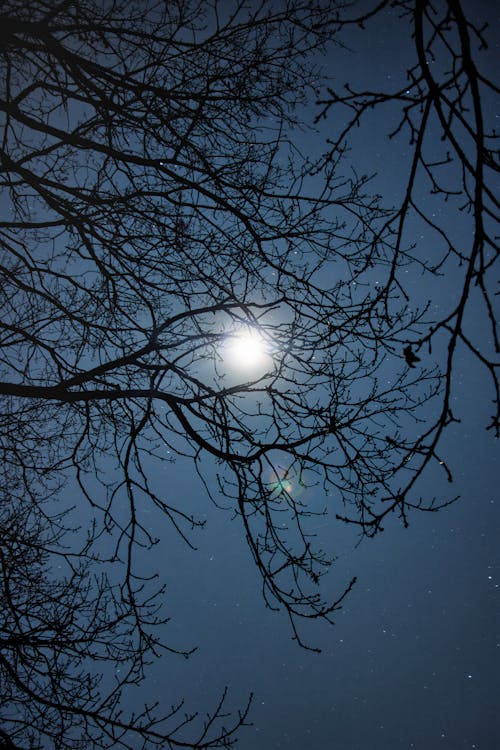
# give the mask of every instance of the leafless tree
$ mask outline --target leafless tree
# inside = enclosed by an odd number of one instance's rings
[[[297,106],[313,91],[318,76],[310,57],[327,36],[330,16],[319,4],[290,2],[280,11],[265,3],[258,7],[178,3],[52,2],[6,2],[1,9],[2,131],[1,162],[2,444],[1,670],[2,744],[15,747],[183,746],[197,748],[229,746],[248,709],[228,719],[223,696],[204,722],[184,711],[182,702],[170,709],[147,705],[138,715],[123,715],[120,697],[127,685],[140,683],[146,662],[168,647],[158,642],[160,587],[139,575],[135,555],[155,542],[144,521],[145,499],[162,509],[183,537],[198,523],[185,508],[172,508],[159,494],[153,463],[168,461],[168,445],[198,462],[205,451],[243,483],[269,451],[270,411],[257,421],[241,400],[278,389],[279,369],[229,385],[221,352],[238,329],[260,329],[270,320],[269,347],[282,346],[291,330],[308,331],[304,314],[325,316],[322,298],[335,298],[314,282],[309,257],[318,265],[331,248],[330,228],[344,234],[341,221],[323,218],[324,209],[338,203],[340,209],[352,202],[350,182],[326,187],[319,198],[309,196],[303,185],[308,173],[289,140]],[[82,517],[81,501],[89,502],[84,530],[73,527],[67,493],[74,495],[74,479],[80,489],[76,516]],[[274,571],[249,530],[249,538],[266,580],[274,582]],[[312,564],[303,554],[289,563],[297,571]],[[234,502],[246,510],[256,503],[241,492]],[[316,334],[302,345],[306,364]],[[295,601],[307,608],[308,600],[300,592]]]
[[[400,467],[407,465],[411,473],[398,492],[388,495],[385,507],[363,501],[344,519],[360,525],[363,534],[376,534],[384,518],[396,509],[402,513],[421,476],[430,464],[440,464],[449,482],[453,481],[452,468],[441,453],[442,438],[449,424],[460,422],[460,358],[470,356],[484,373],[484,394],[494,407],[487,427],[498,437],[500,424],[499,353],[497,292],[499,200],[495,185],[499,173],[498,140],[494,119],[499,90],[484,59],[489,31],[474,5],[454,0],[394,0],[371,5],[359,2],[338,18],[344,34],[361,27],[363,36],[370,34],[372,23],[398,28],[391,40],[400,55],[403,49],[410,57],[407,70],[401,75],[380,75],[379,86],[348,83],[342,88],[329,87],[319,117],[330,124],[330,147],[324,159],[335,161],[352,139],[368,133],[373,121],[387,123],[387,135],[399,155],[403,146],[407,159],[407,176],[398,202],[373,229],[370,246],[361,265],[353,266],[353,278],[361,287],[375,274],[378,292],[365,300],[375,319],[383,317],[390,321],[404,305],[423,311],[416,329],[403,328],[384,340],[405,358],[407,366],[421,372],[426,362],[433,362],[441,385],[431,411],[422,411],[422,424],[416,436],[404,430],[386,436],[387,444],[399,454]],[[455,280],[452,290],[444,282],[448,276]],[[419,273],[418,294],[412,283]]]
[[[396,511],[405,522],[410,508],[438,508],[415,495],[414,485],[429,462],[441,463],[437,442],[451,418],[452,361],[458,340],[466,342],[493,375],[493,363],[468,337],[461,322],[473,281],[491,298],[485,275],[492,266],[490,229],[479,223],[471,255],[452,246],[437,224],[430,224],[445,244],[444,257],[426,263],[405,245],[404,226],[409,210],[419,210],[412,193],[417,167],[437,182],[438,165],[429,164],[422,146],[430,113],[447,107],[445,135],[455,149],[454,126],[473,146],[452,151],[461,164],[465,196],[475,215],[491,220],[494,198],[469,154],[476,145],[483,171],[494,163],[478,120],[464,114],[467,97],[480,104],[471,81],[481,82],[461,40],[450,81],[430,84],[420,51],[408,93],[394,95],[417,146],[403,206],[393,213],[370,195],[369,178],[350,177],[344,141],[376,94],[330,94],[323,114],[340,105],[351,107],[354,119],[323,158],[308,158],[298,149],[294,135],[304,124],[304,104],[320,95],[319,52],[355,17],[329,2],[243,3],[192,2],[137,4],[83,0],[23,3],[7,0],[1,8],[2,129],[1,321],[3,505],[2,528],[2,682],[6,745],[36,747],[44,735],[58,747],[152,746],[222,747],[231,745],[235,730],[246,721],[246,709],[225,729],[222,702],[197,734],[179,706],[166,716],[154,706],[124,720],[120,713],[120,690],[141,681],[145,662],[166,646],[158,643],[157,588],[139,575],[135,557],[155,542],[144,518],[149,503],[162,511],[189,545],[191,530],[202,521],[163,497],[156,468],[173,455],[189,456],[216,504],[222,497],[239,519],[262,580],[266,603],[287,612],[295,638],[299,619],[331,619],[354,581],[341,583],[337,601],[323,600],[318,585],[332,558],[315,546],[308,517],[322,511],[298,496],[301,489],[319,485],[338,515],[374,535],[388,514]],[[398,271],[404,263],[416,263],[434,276],[456,254],[467,268],[461,300],[451,315],[437,322],[411,304]],[[73,530],[65,501],[73,479],[89,508],[86,534]],[[449,333],[448,367],[425,366],[422,347],[442,332]],[[89,668],[89,661],[127,664],[122,678],[107,693]],[[262,351],[253,369],[233,363],[233,346],[245,337]],[[436,20],[438,33],[417,43],[417,51],[448,37],[448,26]],[[440,399],[440,419],[422,429],[427,406]],[[455,14],[455,28],[468,35],[472,27]],[[74,678],[85,672],[85,690],[76,692]],[[388,274],[381,288],[372,281],[381,268]],[[109,565],[123,573],[119,582],[110,580]],[[414,20],[431,12],[418,2]]]

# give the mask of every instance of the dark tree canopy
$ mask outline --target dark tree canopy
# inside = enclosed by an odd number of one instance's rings
[[[300,644],[299,619],[331,619],[354,581],[340,582],[337,601],[323,600],[319,584],[333,557],[315,546],[307,519],[324,508],[311,508],[294,493],[294,486],[322,488],[326,509],[370,537],[382,529],[384,518],[395,513],[406,524],[411,509],[435,510],[453,499],[420,497],[418,479],[434,464],[453,477],[439,444],[446,427],[454,421],[455,361],[461,346],[472,352],[489,376],[496,405],[491,424],[498,431],[498,358],[493,291],[497,205],[492,179],[498,165],[483,100],[498,90],[479,70],[476,51],[485,41],[456,0],[383,2],[369,11],[325,2],[129,2],[5,0],[0,11],[1,125],[1,472],[1,736],[6,747],[223,747],[229,746],[248,713],[226,717],[223,695],[204,721],[178,707],[149,706],[129,717],[120,712],[121,690],[142,680],[147,661],[170,648],[157,640],[162,584],[139,576],[136,556],[155,543],[144,516],[151,503],[165,514],[188,545],[193,527],[203,524],[184,503],[165,498],[156,468],[176,455],[190,457],[213,500],[228,505],[239,520],[261,577],[267,605],[285,610]],[[372,90],[322,88],[321,55],[326,46],[353,27],[374,22],[385,12],[397,13],[415,48],[404,87]],[[393,210],[371,192],[370,179],[351,170],[350,132],[386,108],[395,119],[393,138],[407,138],[411,151],[408,180],[399,204]],[[403,273],[415,269],[437,281],[453,265],[463,280],[445,315],[436,317],[431,302],[413,298]],[[327,151],[312,159],[296,146],[317,99],[331,135]],[[467,219],[460,246],[443,228],[433,206],[442,203]],[[246,368],[235,362],[234,345],[246,337],[262,351],[258,366]],[[480,295],[489,337],[468,332],[468,304]],[[121,678],[107,690],[99,678],[100,665],[122,663]],[[432,253],[409,237],[418,221],[434,239]],[[73,523],[72,504],[87,524]]]

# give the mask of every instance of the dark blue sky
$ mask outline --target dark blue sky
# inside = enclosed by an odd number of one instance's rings
[[[500,514],[496,485],[498,473],[497,444],[475,419],[470,398],[467,420],[450,440],[456,460],[462,464],[455,483],[463,498],[451,507],[436,514],[415,514],[407,531],[394,522],[380,537],[352,550],[353,537],[332,521],[318,519],[318,532],[326,547],[341,554],[326,582],[334,592],[355,573],[359,580],[332,628],[320,625],[307,630],[310,643],[323,649],[320,655],[301,650],[293,641],[283,614],[265,610],[260,593],[260,581],[243,541],[238,520],[230,523],[228,513],[209,509],[207,527],[197,535],[198,551],[181,550],[168,532],[151,562],[169,581],[165,604],[173,619],[164,632],[169,643],[184,647],[198,643],[199,649],[189,660],[167,656],[154,666],[151,677],[140,691],[168,702],[184,694],[187,707],[209,708],[225,685],[230,685],[232,705],[242,704],[251,690],[255,695],[251,716],[253,726],[240,733],[239,750],[252,750],[257,747],[298,749],[383,750],[390,748],[472,748],[494,750],[500,743],[500,730],[496,716],[500,691],[500,567],[498,557],[498,533]],[[189,471],[176,464],[167,468],[169,490],[197,500],[201,512],[207,509],[202,489],[198,495]],[[472,379],[466,385],[469,394],[482,385]]]
[[[299,628],[302,638],[322,653],[304,650],[294,641],[286,613],[267,609],[262,594],[262,580],[245,539],[244,525],[225,500],[215,508],[188,458],[156,461],[152,480],[166,502],[207,523],[188,534],[196,550],[184,544],[169,520],[150,504],[137,504],[158,544],[136,558],[140,574],[154,573],[165,586],[164,613],[172,619],[162,628],[161,639],[175,650],[198,648],[188,660],[167,652],[149,666],[144,682],[124,697],[124,710],[158,701],[162,714],[184,697],[186,711],[213,712],[226,685],[229,689],[228,712],[244,708],[250,692],[254,695],[248,727],[240,729],[237,750],[413,750],[495,750],[500,747],[500,728],[497,716],[500,696],[500,562],[498,551],[500,520],[498,441],[487,429],[492,395],[483,370],[465,350],[458,349],[454,367],[452,408],[460,422],[450,426],[438,448],[454,474],[450,485],[438,459],[428,466],[416,488],[424,500],[461,498],[438,513],[412,512],[406,530],[395,516],[374,540],[358,538],[355,528],[335,520],[342,498],[324,494],[321,486],[307,488],[299,500],[314,509],[325,506],[330,514],[306,520],[306,531],[316,533],[316,542],[334,562],[321,584],[325,600],[334,601],[355,575],[358,580],[331,626],[316,620]],[[333,46],[318,62],[335,85],[400,85],[411,62],[411,43],[405,23],[390,11],[362,30],[354,27],[343,39],[347,47]],[[398,201],[405,186],[411,155],[405,135],[389,142],[386,135],[397,123],[395,107],[377,109],[350,141],[350,151],[341,168],[348,174],[375,174],[370,187],[387,207]],[[432,281],[415,264],[401,271],[414,308],[430,299],[432,314],[443,317],[456,301],[463,270],[451,262],[444,265],[444,274]],[[458,244],[472,232],[469,217],[416,184],[424,208],[440,222],[450,240]],[[294,130],[295,145],[313,160],[327,149],[326,140],[342,125],[340,112],[332,107],[315,132]],[[415,345],[416,328],[402,333],[380,371],[390,387],[405,365],[403,350],[407,334]],[[474,298],[463,325],[480,348],[488,349],[484,307]],[[407,225],[406,245],[416,242],[418,256],[431,263],[434,248],[432,234],[416,221]],[[435,337],[433,352],[421,348],[422,372],[445,360],[446,333]],[[72,484],[67,491],[83,533],[87,532],[89,510]],[[492,3],[464,0],[468,11],[495,22]],[[334,289],[339,256],[330,254],[322,284]],[[498,45],[485,54],[485,72],[495,78],[498,61]],[[208,458],[206,482],[217,499],[214,461]],[[335,430],[334,413],[324,414],[326,441]],[[128,512],[119,493],[112,506],[118,517]],[[309,106],[299,115],[312,123],[320,106]],[[406,432],[425,428],[410,422],[398,425],[404,442]],[[103,477],[111,480],[117,465],[103,463]],[[90,464],[90,489],[102,493]],[[500,117],[485,100],[488,121]],[[434,419],[433,407],[427,404],[420,416]],[[172,439],[184,449],[183,428]],[[385,455],[385,427],[379,434]],[[368,272],[366,284],[380,282]],[[372,273],[382,273],[387,267],[381,263]],[[110,544],[104,533],[96,544]],[[105,673],[105,682],[113,684],[113,674]],[[312,178],[308,189],[321,190]],[[119,565],[109,573],[120,575]]]
[[[230,522],[230,513],[208,507],[203,488],[194,479],[189,465],[181,460],[165,466],[165,485],[171,493],[185,498],[191,509],[207,514],[208,526],[194,536],[198,551],[183,550],[168,529],[150,561],[167,579],[166,609],[173,619],[166,629],[167,642],[179,646],[199,645],[190,661],[168,656],[152,667],[152,678],[141,689],[141,697],[154,696],[169,703],[184,694],[187,708],[209,709],[227,684],[233,708],[243,705],[250,690],[255,694],[251,717],[254,725],[240,733],[238,749],[338,750],[459,749],[494,750],[500,746],[500,728],[497,716],[500,694],[500,570],[497,539],[500,522],[498,443],[486,429],[488,403],[484,374],[464,355],[457,378],[456,409],[462,423],[449,431],[442,449],[452,458],[455,482],[451,488],[436,474],[428,473],[420,487],[424,496],[461,494],[461,500],[439,513],[413,514],[406,530],[394,519],[382,535],[355,548],[356,536],[332,519],[318,519],[316,531],[326,550],[339,556],[324,584],[334,597],[354,574],[359,580],[332,628],[320,624],[305,630],[310,643],[323,649],[320,655],[304,651],[294,643],[284,614],[267,611],[260,593],[260,579],[251,560],[238,519]],[[333,48],[325,64],[340,79],[368,74],[370,78],[404,75],[404,37],[397,38],[399,22],[395,19],[353,33],[351,43],[363,45],[357,56]],[[390,201],[396,196],[405,173],[405,141],[387,146],[385,121],[380,129],[362,137],[353,152],[353,161],[361,170],[381,172],[374,185]],[[456,282],[450,272],[441,281],[443,307]],[[480,311],[471,311],[469,326],[480,327]],[[493,71],[498,46],[489,51],[489,71]],[[478,17],[493,6],[476,3]],[[419,276],[408,280],[418,295]]]

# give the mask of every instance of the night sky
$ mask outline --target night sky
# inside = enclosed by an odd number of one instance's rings
[[[390,750],[394,748],[494,750],[500,746],[498,711],[500,692],[500,566],[498,552],[500,505],[498,498],[498,443],[486,429],[489,405],[483,372],[464,355],[457,378],[456,409],[462,423],[450,429],[442,446],[452,463],[455,483],[451,486],[429,472],[420,485],[423,496],[461,496],[455,504],[437,513],[413,513],[406,531],[395,518],[375,540],[363,540],[331,518],[318,519],[316,531],[326,551],[339,556],[324,584],[336,596],[353,574],[359,579],[332,628],[318,623],[304,631],[310,644],[323,650],[320,655],[303,650],[294,643],[284,614],[266,610],[260,592],[260,581],[242,537],[238,519],[230,521],[231,513],[207,507],[204,491],[181,460],[165,468],[169,491],[187,498],[190,506],[208,519],[207,527],[194,537],[198,551],[183,550],[165,528],[167,538],[150,563],[165,572],[168,583],[166,606],[173,619],[166,628],[167,641],[183,647],[198,644],[198,650],[188,662],[170,657],[153,666],[154,679],[141,689],[141,694],[169,701],[184,694],[187,706],[208,710],[226,684],[230,689],[230,706],[241,707],[253,691],[252,726],[239,734],[239,750],[287,748],[291,750]],[[399,36],[400,20],[385,16],[383,21],[353,32],[346,41],[358,52],[332,48],[325,66],[338,80],[358,78],[372,83],[380,76],[404,76],[405,36]],[[404,140],[387,143],[387,123],[378,117],[378,128],[353,145],[352,158],[361,171],[379,172],[374,184],[388,202],[395,198],[406,173]],[[440,282],[438,308],[453,293],[455,278],[449,273]],[[474,3],[477,14],[490,14],[490,39],[495,39],[492,5]],[[498,48],[493,45],[485,68],[493,74]],[[422,292],[417,271],[409,281],[417,296]],[[321,138],[328,137],[329,118],[320,127]],[[298,134],[302,147],[311,147],[312,139]],[[473,328],[481,325],[472,312],[469,323]]]
[[[161,630],[166,644],[177,649],[197,649],[188,659],[167,652],[148,667],[145,682],[129,691],[123,703],[125,709],[156,700],[165,708],[184,698],[186,711],[213,711],[223,690],[228,686],[228,710],[238,712],[253,694],[248,726],[239,730],[237,750],[411,750],[500,749],[500,559],[498,553],[500,517],[498,442],[487,429],[492,396],[482,368],[465,353],[457,357],[453,410],[461,421],[448,429],[438,449],[448,458],[454,481],[451,485],[438,467],[429,466],[417,487],[423,498],[460,499],[438,512],[412,512],[406,529],[396,517],[388,519],[383,532],[374,539],[360,538],[355,529],[334,519],[339,509],[320,487],[306,489],[301,501],[315,508],[325,506],[330,514],[310,520],[308,529],[317,535],[317,544],[336,560],[321,583],[324,598],[335,600],[355,575],[358,579],[331,626],[318,620],[299,627],[306,643],[322,652],[306,651],[294,641],[286,613],[267,609],[262,595],[262,581],[245,540],[242,522],[229,507],[214,507],[187,457],[164,462],[154,478],[163,489],[167,501],[207,523],[188,537],[197,549],[189,549],[159,510],[147,509],[150,529],[161,542],[140,558],[140,573],[157,573],[166,586],[164,605],[169,621]],[[404,80],[411,51],[406,24],[389,12],[361,29],[353,28],[341,39],[345,46],[332,45],[318,62],[336,84],[376,85],[379,80]],[[349,160],[358,174],[376,174],[370,184],[386,206],[398,200],[408,172],[408,150],[405,136],[388,141],[394,110],[379,111],[350,143]],[[430,296],[437,317],[445,312],[457,286],[451,265],[434,286],[423,280],[417,268],[409,267],[407,285],[415,305]],[[484,70],[495,79],[498,65],[498,7],[493,2],[466,0],[465,9],[490,22],[490,48],[484,55]],[[337,125],[333,108],[312,132],[295,130],[296,145],[313,158],[326,149],[326,141]],[[448,229],[451,240],[470,230],[467,220],[450,211]],[[471,307],[466,323],[481,342],[484,309]],[[302,117],[312,123],[322,107],[318,104],[303,110]],[[446,206],[436,200],[436,213],[447,222]],[[414,240],[422,245],[429,237],[416,233]],[[485,102],[489,118],[500,116]],[[88,506],[76,509],[84,522]],[[209,484],[215,469],[207,460]],[[431,195],[425,206],[434,211]]]
[[[167,656],[153,667],[150,677],[140,690],[141,698],[155,696],[168,702],[184,694],[187,708],[207,710],[226,684],[230,687],[231,705],[242,706],[251,690],[255,696],[250,718],[254,725],[240,732],[237,748],[252,750],[257,747],[298,749],[383,750],[394,748],[472,748],[492,750],[500,745],[498,706],[500,686],[500,653],[498,533],[500,514],[496,484],[498,473],[497,444],[475,417],[473,393],[481,389],[481,381],[464,375],[463,425],[448,441],[460,465],[455,484],[462,497],[456,504],[438,513],[414,515],[407,531],[394,521],[382,535],[353,549],[358,539],[333,521],[318,519],[318,537],[340,557],[326,580],[335,595],[354,573],[359,580],[332,627],[315,625],[306,631],[309,643],[322,649],[321,655],[305,651],[295,644],[283,614],[265,610],[260,593],[260,580],[241,537],[238,521],[229,522],[230,513],[209,509],[207,527],[195,537],[198,551],[181,549],[166,527],[164,540],[151,562],[168,580],[166,607],[173,618],[164,631],[168,643],[184,647],[198,644],[198,651],[188,660]],[[177,464],[167,469],[170,492],[195,499],[201,515],[207,510],[203,490],[190,481],[190,470]]]

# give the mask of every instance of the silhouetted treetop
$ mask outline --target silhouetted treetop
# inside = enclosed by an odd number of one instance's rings
[[[286,611],[296,640],[300,620],[332,620],[354,581],[341,581],[335,601],[323,597],[319,584],[335,553],[316,547],[310,517],[327,511],[373,537],[393,513],[406,525],[412,509],[435,510],[453,500],[446,494],[422,498],[419,479],[434,467],[451,482],[452,470],[442,452],[442,436],[457,418],[456,356],[468,350],[488,375],[496,407],[491,424],[498,431],[498,357],[494,289],[498,201],[492,180],[499,167],[485,101],[498,91],[478,63],[484,31],[468,20],[458,0],[383,2],[375,6],[321,2],[129,2],[6,0],[0,9],[0,201],[0,356],[2,516],[2,677],[5,693],[5,741],[31,749],[48,741],[56,747],[229,747],[248,710],[227,719],[223,695],[205,721],[179,704],[167,710],[148,706],[135,715],[120,714],[121,689],[140,683],[149,659],[174,648],[158,642],[160,584],[140,573],[139,553],[157,543],[144,515],[151,506],[162,511],[189,546],[194,528],[203,525],[186,502],[169,498],[158,470],[177,456],[190,458],[214,503],[228,507],[239,521],[262,580],[266,604]],[[327,87],[321,68],[325,49],[352,29],[382,21],[384,13],[396,14],[410,41],[407,79],[400,85]],[[391,139],[407,139],[408,175],[395,208],[373,192],[371,178],[356,171],[355,134],[373,115],[388,123]],[[109,691],[88,665],[129,665]],[[471,305],[481,304],[487,336],[470,331]],[[448,272],[456,279],[454,294],[444,303],[440,283]],[[425,278],[417,294],[408,279],[417,272]],[[447,223],[453,211],[459,236]]]

